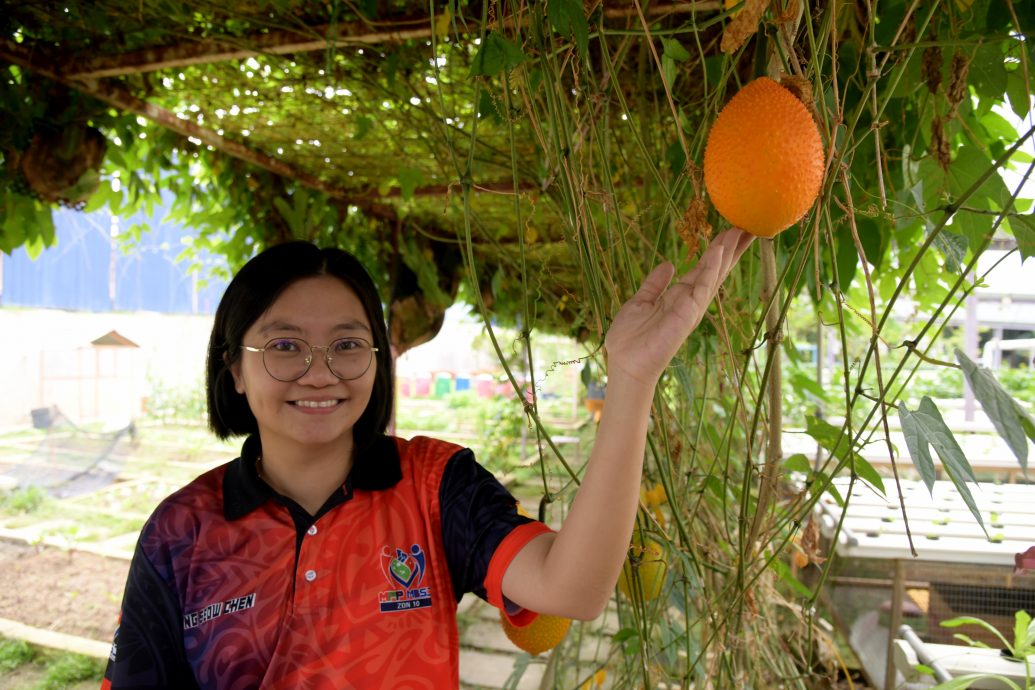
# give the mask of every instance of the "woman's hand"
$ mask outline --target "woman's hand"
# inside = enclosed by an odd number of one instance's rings
[[[718,235],[691,270],[669,287],[675,269],[671,263],[662,263],[647,277],[638,291],[619,310],[605,338],[608,361],[609,378],[622,373],[652,388],[679,348],[701,321],[707,309],[730,270],[754,239],[753,235],[734,227]]]

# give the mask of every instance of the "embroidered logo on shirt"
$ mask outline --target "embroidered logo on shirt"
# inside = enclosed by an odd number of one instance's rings
[[[380,611],[383,613],[418,609],[430,607],[432,603],[430,588],[422,586],[426,570],[426,556],[420,544],[414,544],[407,550],[384,546],[380,557],[382,572],[392,589],[379,592]]]
[[[244,596],[232,598],[225,601],[212,603],[199,610],[184,614],[183,619],[183,630],[191,629],[225,614],[237,613],[254,607],[256,599],[256,592]]]

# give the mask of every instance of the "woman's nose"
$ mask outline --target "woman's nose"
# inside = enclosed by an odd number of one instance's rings
[[[306,385],[330,385],[341,380],[332,372],[327,352],[328,348],[323,347],[321,348],[313,348],[312,361],[307,371],[298,381]]]

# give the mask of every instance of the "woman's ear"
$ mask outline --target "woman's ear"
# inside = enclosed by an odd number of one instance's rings
[[[224,364],[230,372],[234,380],[234,386],[237,393],[244,395],[245,393],[244,381],[241,375],[240,366],[241,362],[240,359],[232,362],[230,359],[229,354],[224,352],[223,357]]]

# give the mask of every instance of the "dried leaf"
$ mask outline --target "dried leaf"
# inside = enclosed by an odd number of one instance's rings
[[[954,117],[959,105],[963,100],[967,93],[967,80],[970,63],[970,58],[958,51],[953,56],[953,58],[950,69],[950,81],[947,95],[950,105],[950,110],[949,117]]]
[[[942,50],[940,46],[935,45],[927,48],[923,51],[922,71],[923,79],[928,88],[929,92],[933,94],[937,93],[940,87],[942,79],[942,74],[941,70],[943,62]]]
[[[818,523],[815,521],[813,513],[810,517],[803,531],[800,545],[803,553],[807,556],[809,562],[819,565],[825,562],[826,558],[821,555],[820,546],[820,531]]]
[[[820,123],[820,118],[815,103],[813,95],[813,85],[808,79],[802,76],[790,75],[783,75],[780,79],[780,84],[794,95],[807,109],[815,122]]]
[[[688,255],[695,256],[700,246],[701,238],[711,236],[712,225],[707,220],[707,212],[708,206],[702,198],[694,198],[690,203],[681,222],[676,227],[677,232],[688,248]]]
[[[745,41],[757,32],[759,22],[771,3],[771,0],[745,0],[744,6],[740,11],[725,28],[721,43],[721,49],[724,53],[731,54],[735,52],[743,45]]]

